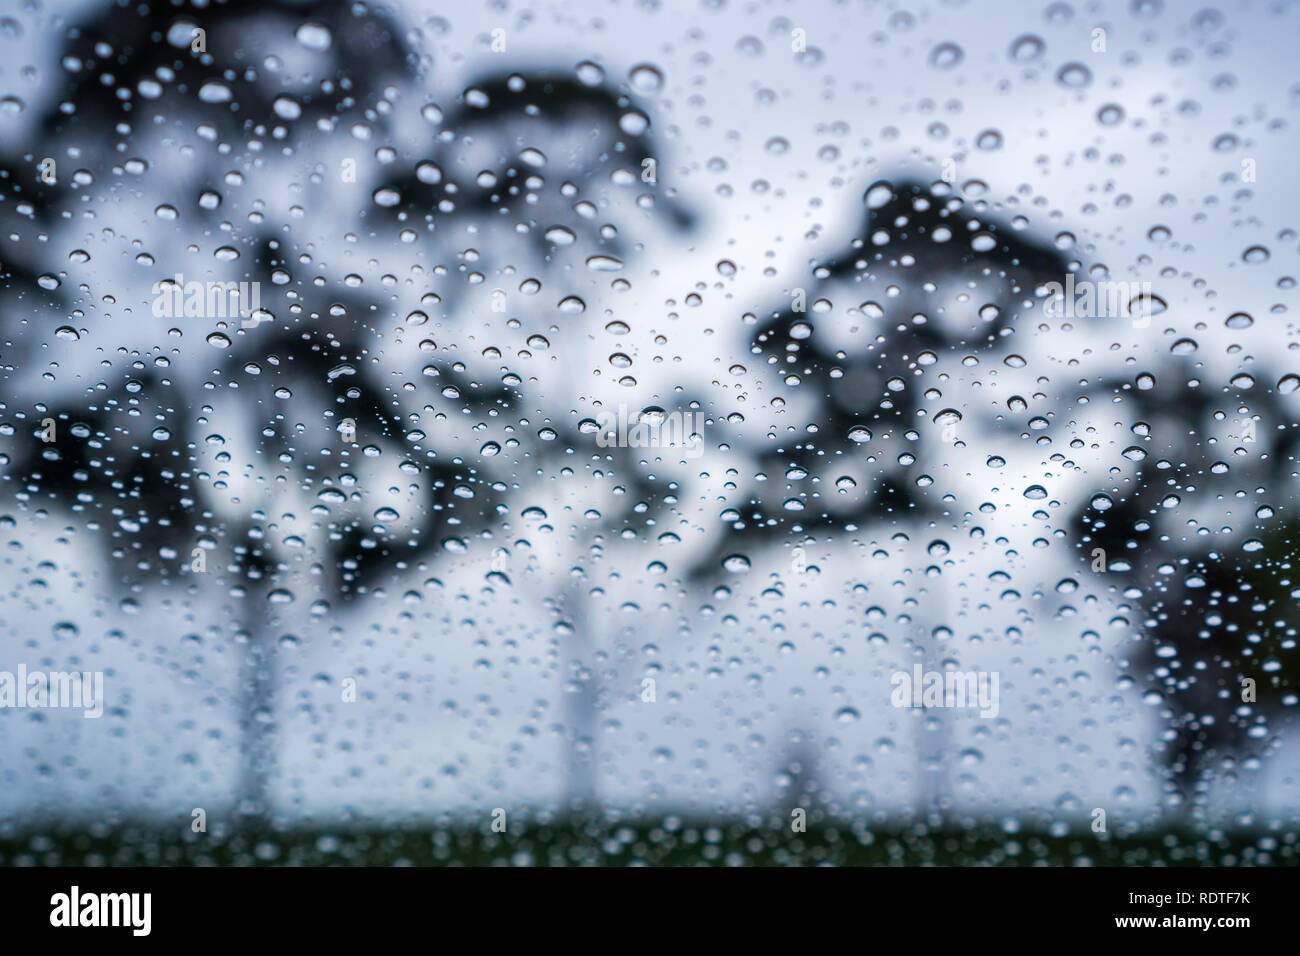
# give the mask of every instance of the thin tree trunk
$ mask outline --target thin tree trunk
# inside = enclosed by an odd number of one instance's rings
[[[948,793],[949,779],[947,763],[951,735],[946,716],[941,706],[932,711],[928,708],[923,709],[917,734],[918,764],[918,811],[924,814],[942,814]],[[932,636],[936,623],[932,619],[921,636],[920,644],[923,649],[923,677],[931,671],[941,672],[941,656]],[[939,616],[938,624],[946,624],[947,599],[941,592],[933,596],[933,604]],[[933,721],[934,728],[927,727]]]
[[[563,599],[562,610],[567,616],[572,629],[568,667],[576,668],[577,673],[565,674],[566,686],[571,677],[578,685],[575,691],[566,691],[566,770],[565,793],[566,806],[570,811],[581,814],[592,812],[597,806],[597,792],[595,772],[596,694],[596,677],[590,662],[594,644],[589,627],[587,597],[582,582],[574,582]]]
[[[236,797],[239,822],[243,829],[257,829],[265,825],[270,818],[269,783],[272,759],[274,705],[276,675],[272,620],[261,618],[246,629],[249,635],[241,667],[239,715],[240,749],[240,772]]]

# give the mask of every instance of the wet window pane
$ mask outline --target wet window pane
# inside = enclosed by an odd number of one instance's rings
[[[21,5],[0,19],[0,863],[1077,863],[1294,862],[1296,853],[1297,533],[1296,197],[1293,186],[1295,6],[1157,3],[665,4],[373,5],[340,3]]]

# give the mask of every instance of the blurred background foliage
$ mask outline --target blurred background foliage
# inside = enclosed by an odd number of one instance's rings
[[[298,568],[273,542],[261,508],[233,512],[203,471],[207,401],[164,374],[114,362],[78,400],[15,391],[13,374],[2,377],[7,508],[71,516],[93,530],[126,587],[190,587],[184,567],[196,539],[242,605],[234,608],[244,655],[238,694],[242,778],[236,785],[240,824],[209,840],[185,834],[189,821],[93,825],[84,831],[42,823],[36,836],[9,821],[0,827],[0,863],[580,863],[1167,864],[1295,862],[1294,836],[1192,829],[1205,779],[1266,758],[1296,700],[1295,516],[1280,502],[1265,530],[1238,526],[1258,542],[1246,553],[1204,546],[1180,529],[1171,493],[1221,508],[1242,485],[1289,488],[1295,477],[1296,426],[1274,390],[1258,389],[1247,400],[1189,384],[1195,371],[1171,359],[1146,390],[1126,378],[1094,382],[1091,395],[1127,416],[1142,457],[1123,493],[1107,492],[1076,511],[1070,530],[1082,563],[1125,561],[1135,638],[1120,670],[1160,702],[1159,757],[1166,769],[1173,820],[1161,831],[1082,834],[1016,831],[922,806],[922,822],[839,823],[831,806],[816,807],[808,835],[791,834],[785,820],[651,823],[563,815],[505,837],[449,822],[430,831],[273,827],[267,779],[275,762],[276,619],[263,608]],[[949,183],[902,174],[862,184],[867,215],[856,235],[829,261],[808,263],[801,294],[892,302],[890,315],[924,315],[929,284],[981,283],[990,305],[967,325],[939,320],[891,323],[860,352],[846,353],[811,312],[768,301],[753,307],[750,357],[776,385],[796,374],[818,434],[733,441],[746,507],[689,569],[696,587],[717,585],[731,556],[798,547],[869,527],[922,529],[951,507],[890,463],[939,449],[945,412],[929,417],[913,369],[918,355],[1007,357],[1009,334],[1041,304],[1041,286],[1084,264],[990,210],[976,210]],[[135,91],[191,126],[211,123],[222,141],[264,140],[279,126],[277,145],[363,119],[382,128],[395,109],[386,87],[423,83],[422,65],[392,11],[352,2],[233,2],[108,4],[69,30],[64,58],[75,60],[39,124],[40,141],[0,146],[4,363],[9,372],[39,360],[49,315],[67,313],[68,291],[43,278],[46,251],[38,237],[92,206],[94,192],[69,169],[56,185],[41,182],[36,163],[57,144],[74,143],[90,169],[117,162],[123,144],[159,135],[143,123]],[[282,416],[254,412],[264,475],[284,474],[314,490],[361,468],[366,441],[397,455],[422,489],[417,522],[374,534],[366,507],[332,515],[316,550],[318,577],[345,603],[431,559],[447,542],[502,525],[501,490],[532,479],[573,450],[594,451],[594,435],[557,422],[552,442],[524,444],[496,475],[439,452],[439,435],[410,438],[418,410],[367,358],[386,305],[358,293],[337,273],[311,288],[304,271],[290,278],[301,294],[293,310],[237,335],[218,367],[248,409],[272,407],[259,397],[284,387],[328,410],[328,426],[349,418],[366,437],[326,454]],[[423,243],[467,224],[487,234],[521,217],[543,226],[564,222],[578,242],[615,257],[632,254],[635,244],[574,213],[572,197],[663,152],[650,115],[622,89],[544,66],[476,77],[444,116],[421,164],[377,171],[356,227],[387,236],[413,228]],[[440,354],[428,361],[447,414],[483,420],[530,415],[528,382],[492,384]],[[672,512],[677,490],[626,449],[602,450],[625,503],[602,509],[600,531],[613,537],[636,521]],[[294,221],[242,223],[248,277],[276,289],[311,250],[296,240]],[[867,439],[880,459],[853,498],[792,516],[781,475],[817,475],[827,487]],[[250,67],[292,40],[331,57],[330,79],[291,99]],[[599,804],[592,776],[596,690],[584,690],[568,718],[571,811]],[[585,665],[592,654],[580,596],[556,584],[549,598]],[[702,214],[663,189],[651,212],[678,236],[687,236]],[[808,805],[816,784],[807,752],[790,756],[787,803]],[[536,189],[525,144],[552,143],[548,189]],[[595,536],[579,543],[573,577],[592,577],[602,551]],[[1253,420],[1257,445],[1218,435],[1225,421]],[[544,271],[554,244],[538,227],[526,239]],[[979,231],[992,237],[982,248],[937,238]],[[36,435],[47,416],[59,424],[59,440],[46,446]],[[472,145],[490,160],[470,170],[457,154]],[[207,30],[206,50],[191,49],[192,27]],[[1257,699],[1241,700],[1242,678],[1256,680]],[[430,307],[458,309],[463,288]],[[217,178],[217,156],[194,157]],[[885,233],[889,258],[871,253]],[[484,242],[484,257],[509,255]]]

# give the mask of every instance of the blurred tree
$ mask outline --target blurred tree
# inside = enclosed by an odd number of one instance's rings
[[[416,72],[416,58],[401,39],[391,13],[385,7],[339,0],[216,0],[212,3],[183,1],[162,3],[112,3],[69,31],[62,58],[68,85],[60,99],[72,107],[48,111],[40,138],[48,142],[69,131],[99,133],[83,144],[87,150],[108,149],[112,138],[125,128],[142,135],[149,129],[142,114],[185,116],[190,123],[209,123],[231,140],[264,137],[276,126],[288,131],[323,123],[332,126],[347,114],[360,115],[383,104],[385,82],[409,81]]]
[[[144,113],[212,124],[222,137],[251,148],[275,126],[282,141],[295,120],[331,124],[380,105],[383,81],[410,75],[408,57],[389,20],[358,5],[338,2],[315,3],[307,20],[299,3],[257,3],[113,6],[72,30],[63,56],[69,88],[38,126],[39,148],[0,171],[4,204],[0,216],[25,218],[39,229],[52,229],[95,193],[95,173],[77,174],[62,151],[98,171],[117,161],[112,143],[150,133]],[[274,618],[261,609],[289,569],[281,548],[268,541],[265,511],[239,511],[219,492],[230,480],[203,472],[204,451],[215,442],[199,395],[158,371],[114,370],[106,363],[99,382],[84,391],[82,408],[54,378],[48,378],[55,400],[30,402],[30,386],[16,363],[4,383],[3,406],[24,433],[7,462],[6,476],[17,499],[41,516],[51,504],[78,517],[88,531],[99,532],[127,591],[183,580],[191,595],[209,553],[225,542],[230,591],[245,598],[246,612],[235,636],[245,645],[239,709],[242,766],[236,801],[242,817],[256,823],[267,813],[274,706]],[[389,564],[399,564],[428,545],[417,537],[395,546],[354,518],[345,528],[331,527],[327,548],[333,586],[348,600]],[[6,343],[20,363],[33,360],[44,346],[45,329],[17,308],[25,301],[48,306],[59,300],[40,293],[57,283],[36,280],[32,264],[0,268],[5,289],[18,300],[5,316]],[[343,381],[326,415],[351,414],[374,442],[392,436],[393,419],[379,394],[367,386]],[[286,368],[306,377],[302,389],[335,381],[318,365],[326,356],[306,338],[288,343]],[[265,426],[263,452],[274,446],[281,462],[305,457],[280,415]],[[284,266],[277,241],[264,238],[249,270],[269,289]],[[433,524],[444,518],[452,469],[435,465],[427,516]],[[275,45],[301,47],[309,64],[297,75],[275,77]],[[6,228],[4,240],[29,240],[0,256],[3,263],[28,262],[35,238]],[[54,183],[43,181],[37,154],[54,153]],[[227,388],[239,386],[228,368],[220,376]],[[44,441],[46,419],[53,419],[53,440]]]
[[[1109,397],[1131,444],[1123,456],[1131,470],[1078,509],[1073,522],[1084,562],[1116,579],[1115,589],[1137,605],[1139,641],[1123,664],[1130,678],[1162,697],[1165,728],[1159,747],[1169,778],[1169,796],[1175,805],[1196,813],[1211,772],[1263,753],[1276,738],[1271,718],[1286,716],[1295,706],[1300,671],[1294,650],[1297,628],[1292,570],[1298,520],[1285,503],[1284,490],[1295,478],[1300,428],[1278,388],[1210,387],[1204,369],[1185,361],[1168,361],[1140,386],[1131,380],[1102,380],[1090,393]],[[1254,682],[1252,694],[1244,694],[1246,678]]]
[[[806,284],[788,290],[792,304],[747,317],[758,325],[750,351],[770,368],[777,415],[792,420],[786,429],[770,426],[760,443],[739,434],[727,442],[732,454],[747,464],[735,469],[736,493],[727,496],[727,527],[692,572],[698,582],[711,580],[730,563],[779,547],[791,548],[791,574],[818,572],[818,549],[876,528],[920,531],[953,512],[951,490],[933,480],[948,449],[964,449],[977,440],[976,427],[963,424],[961,409],[978,401],[946,384],[942,401],[927,384],[937,380],[933,367],[950,368],[968,357],[1005,355],[1013,331],[1036,304],[1035,289],[1064,275],[1067,263],[1057,249],[1015,230],[984,200],[970,200],[944,182],[927,183],[903,176],[871,184],[864,193],[865,219],[848,249],[828,262],[812,262]],[[918,803],[925,809],[936,809],[947,796],[941,779],[947,759],[943,720],[927,714],[928,732],[918,738]],[[942,580],[924,602],[930,625],[950,624]],[[937,668],[938,649],[930,638],[916,640],[916,653]]]
[[[648,114],[625,92],[600,81],[543,71],[478,77],[439,120],[440,132],[412,171],[392,177],[380,188],[389,221],[402,227],[423,226],[446,244],[463,236],[474,243],[473,270],[463,287],[443,288],[443,319],[486,334],[494,363],[502,357],[495,344],[524,322],[536,325],[555,321],[557,311],[533,305],[524,288],[559,286],[558,299],[574,302],[587,295],[557,256],[561,245],[620,260],[636,251],[623,236],[628,219],[680,235],[694,226],[694,218],[670,186],[643,176],[646,159],[665,162]],[[585,305],[562,316],[569,344],[562,379],[530,379],[530,387],[512,386],[518,397],[513,420],[499,432],[489,427],[481,437],[493,436],[490,469],[518,501],[514,507],[502,506],[495,527],[529,557],[527,573],[553,617],[566,651],[561,677],[564,706],[565,805],[575,812],[593,811],[598,801],[597,723],[602,708],[602,661],[608,661],[605,635],[598,633],[594,602],[603,592],[597,573],[609,538],[652,524],[664,506],[638,449],[598,443],[601,425],[577,409],[603,407],[600,399],[583,395],[584,373],[600,364],[590,350],[597,310]],[[501,317],[471,295],[474,285],[495,286],[492,305]],[[521,570],[515,561],[509,574],[493,572],[498,581],[519,580]],[[520,383],[523,377],[500,365],[503,380]],[[538,551],[547,546],[559,551],[538,561]]]
[[[315,582],[319,607],[348,602],[446,552],[462,552],[477,531],[509,519],[500,493],[538,468],[563,467],[592,434],[558,422],[547,441],[519,441],[534,432],[515,376],[493,386],[429,339],[420,342],[423,383],[436,382],[437,394],[415,406],[416,382],[403,378],[402,335],[385,348],[386,310],[353,294],[343,276],[297,274],[320,253],[294,221],[276,222],[262,212],[231,224],[218,198],[193,215],[244,253],[232,279],[251,279],[277,295],[251,322],[220,321],[212,338],[222,350],[202,386],[209,396],[160,374],[106,374],[91,396],[108,389],[111,397],[80,409],[65,387],[59,390],[60,441],[48,447],[21,443],[8,476],[25,506],[110,514],[120,527],[91,516],[90,530],[106,528],[112,555],[129,587],[197,580],[187,572],[192,553],[220,569],[216,579],[240,602],[236,638],[244,645],[239,712],[243,741],[238,803],[243,816],[256,824],[268,810],[276,708],[275,645],[288,613],[278,609],[305,580]],[[40,128],[43,143],[68,145],[92,171],[108,163],[128,139],[143,156],[169,145],[155,141],[153,120],[169,117],[215,131],[218,148],[173,184],[228,182],[231,150],[253,156],[269,137],[289,156],[310,127],[329,130],[346,121],[380,126],[391,112],[384,83],[409,81],[414,63],[386,14],[354,4],[234,3],[195,7],[117,6],[95,15],[69,34],[67,108],[50,111]],[[550,74],[486,77],[459,99],[431,153],[451,171],[446,177],[424,158],[392,204],[390,186],[375,184],[375,203],[397,220],[474,233],[506,215],[536,238],[530,255],[550,261],[542,230],[561,218],[606,253],[625,253],[621,238],[596,232],[574,211],[575,200],[599,202],[602,190],[636,183],[649,149],[646,118],[623,92]],[[585,626],[587,601],[566,585],[547,597],[584,659],[598,643]],[[570,776],[577,778],[594,742],[591,682],[583,681],[569,731]],[[673,229],[690,223],[668,190],[640,193],[642,211],[667,210]],[[255,194],[279,193],[278,165],[257,159],[249,185]],[[443,319],[473,315],[475,305],[453,288],[425,300],[444,305]],[[45,221],[57,222],[59,209],[38,183],[25,187]],[[6,288],[36,296],[35,274],[7,267]],[[467,171],[466,156],[485,144],[498,147],[487,160],[497,172]],[[295,75],[274,70],[287,44],[307,61]],[[600,548],[596,533],[568,576],[579,580]],[[591,456],[586,471],[609,477],[616,452]],[[4,407],[32,432],[31,414],[9,393]],[[382,219],[363,209],[358,218],[374,238]],[[33,217],[15,185],[9,210]],[[535,169],[542,147],[551,154],[545,180]],[[611,503],[602,516],[616,525],[628,517]],[[574,782],[570,788],[591,804],[595,788]],[[372,173],[372,162],[350,169],[362,184]],[[23,342],[28,357],[42,347],[34,331]],[[333,170],[316,171],[313,182],[334,179]],[[62,201],[84,203],[94,188]],[[155,176],[173,171],[159,157]],[[527,130],[530,149],[513,147]]]
[[[940,181],[930,185],[902,178],[871,184],[866,193],[867,217],[849,252],[828,263],[813,263],[808,285],[790,290],[800,306],[772,310],[753,337],[751,350],[779,377],[776,389],[789,416],[803,415],[816,430],[792,429],[780,444],[746,445],[741,451],[757,460],[753,475],[785,474],[786,482],[749,482],[752,496],[713,554],[698,565],[697,573],[710,574],[724,553],[821,531],[833,535],[846,525],[923,521],[943,512],[909,474],[912,464],[924,464],[926,443],[958,443],[960,412],[947,406],[927,410],[919,383],[926,368],[941,358],[999,351],[1013,330],[1016,319],[1034,305],[1034,288],[1063,274],[1066,260],[1053,249],[1012,231]],[[837,476],[858,472],[864,452],[870,454],[869,487],[858,491],[857,482],[836,484]],[[808,492],[817,485],[838,488],[835,497]],[[796,511],[785,505],[792,498],[801,505]],[[848,299],[862,302],[855,308],[841,304]]]

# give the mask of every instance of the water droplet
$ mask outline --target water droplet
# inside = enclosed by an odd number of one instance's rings
[[[1013,62],[1027,63],[1037,59],[1042,55],[1045,49],[1045,43],[1042,38],[1034,34],[1023,34],[1014,40],[1009,49],[1009,57]]]
[[[328,51],[332,43],[332,34],[326,25],[315,22],[306,22],[299,26],[295,33],[295,37],[302,46],[314,52],[323,52]]]
[[[272,105],[274,113],[279,117],[286,120],[291,121],[299,119],[302,114],[302,108],[297,102],[288,97],[281,96],[275,99]]]
[[[961,63],[964,58],[964,50],[958,44],[951,42],[945,42],[937,45],[930,51],[929,62],[932,67],[942,70],[952,69]]]
[[[217,104],[231,102],[233,95],[229,87],[222,83],[215,81],[208,81],[200,87],[198,95],[200,100],[206,103]]]
[[[880,181],[870,186],[864,195],[864,202],[869,209],[879,209],[889,202],[894,196],[892,184],[884,181]]]
[[[1086,66],[1077,62],[1070,62],[1060,68],[1056,75],[1057,82],[1063,86],[1075,89],[1085,88],[1091,84],[1093,77],[1091,70]]]
[[[629,72],[629,81],[634,90],[643,94],[658,92],[664,85],[664,76],[658,68],[648,63],[642,63],[634,66]]]
[[[1101,107],[1097,113],[1097,119],[1100,124],[1104,126],[1116,126],[1124,120],[1125,116],[1125,112],[1123,108],[1117,104],[1109,103]]]
[[[745,555],[739,554],[733,554],[724,558],[722,562],[722,567],[728,572],[737,574],[749,572],[751,565],[750,560]]]
[[[575,72],[580,82],[585,86],[594,87],[601,85],[605,79],[605,70],[598,64],[588,59],[577,64]]]

